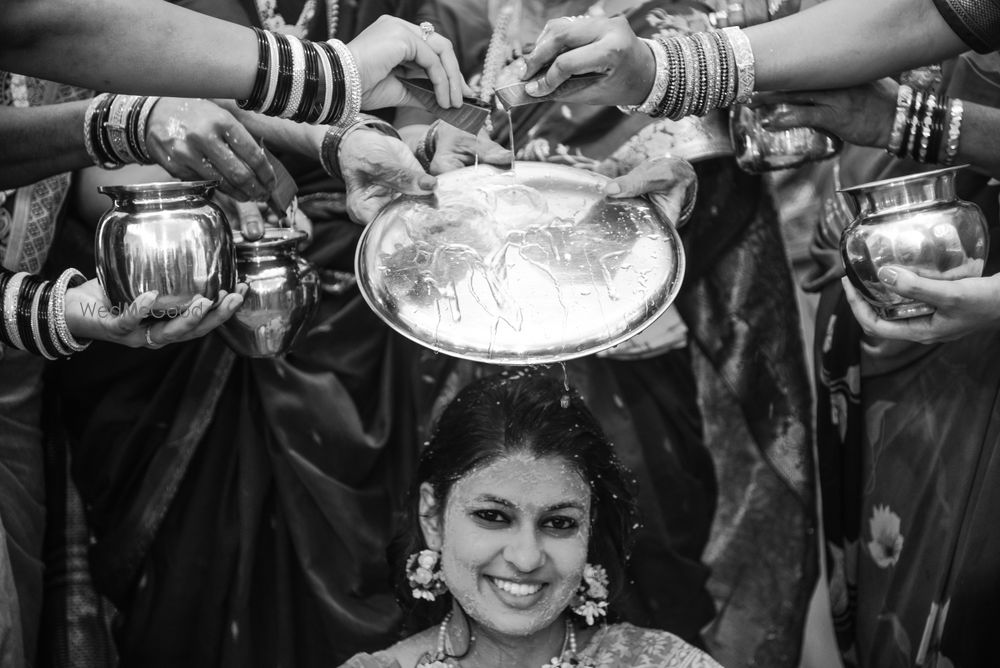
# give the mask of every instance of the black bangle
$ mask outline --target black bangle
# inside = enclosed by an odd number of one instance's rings
[[[51,281],[44,281],[36,295],[32,308],[32,330],[35,342],[41,354],[48,359],[55,360],[60,356],[58,351],[53,348],[51,341],[47,305],[52,286]]]
[[[126,140],[129,146],[129,149],[137,162],[141,162],[143,155],[139,139],[137,126],[142,107],[145,102],[148,98],[144,96],[135,97],[126,118],[125,126]]]
[[[32,306],[35,293],[42,284],[33,276],[29,275],[24,278],[20,287],[20,293],[17,298],[16,316],[18,331],[24,349],[33,354],[40,355],[41,353],[34,338],[31,325],[32,319]]]
[[[49,318],[49,305],[52,291],[54,284],[52,281],[46,281],[42,287],[41,294],[38,300],[38,308],[35,312],[38,319],[39,346],[43,349],[43,354],[47,353],[52,358],[56,358],[64,356],[63,352],[56,348],[53,342],[55,338],[53,335],[54,331]]]
[[[938,104],[934,110],[932,117],[931,132],[927,154],[927,162],[935,163],[939,162],[940,147],[945,133],[945,119],[947,112],[951,104],[951,99],[943,94],[938,100]]]
[[[302,97],[296,112],[296,118],[309,123],[314,123],[316,119],[314,115],[314,105],[319,88],[320,73],[317,53],[310,41],[303,40],[302,44],[305,58],[305,77]]]
[[[238,108],[256,110],[263,104],[270,72],[270,52],[266,36],[263,30],[253,27],[258,42],[258,65],[254,83],[250,96],[242,100],[237,100]]]
[[[334,48],[326,42],[316,42],[327,54],[332,68],[332,79],[334,88],[332,92],[333,102],[330,112],[326,118],[319,121],[324,124],[329,124],[332,120],[341,118],[343,114],[346,103],[347,94],[346,85],[346,80],[341,62]]]
[[[278,116],[284,111],[290,96],[293,77],[293,66],[292,49],[287,37],[279,33],[272,33],[278,44],[279,61],[277,65],[278,73],[275,96],[270,106],[263,113],[274,116]]]
[[[92,119],[92,137],[94,149],[101,161],[101,166],[107,169],[114,169],[122,164],[111,147],[107,134],[106,122],[116,96],[110,93],[99,103]]]

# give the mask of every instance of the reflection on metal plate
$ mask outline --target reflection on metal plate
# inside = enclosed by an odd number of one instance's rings
[[[551,363],[596,352],[626,340],[657,318],[676,297],[684,273],[684,255],[677,233],[652,204],[643,199],[606,199],[601,193],[607,177],[570,167],[519,161],[512,172],[489,166],[468,167],[440,176],[434,198],[401,197],[386,207],[366,229],[357,248],[356,267],[361,292],[375,312],[400,333],[432,349],[462,358],[505,364]]]

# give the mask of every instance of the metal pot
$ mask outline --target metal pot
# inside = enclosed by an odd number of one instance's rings
[[[268,228],[263,238],[256,241],[246,241],[236,232],[237,269],[239,281],[249,285],[242,306],[220,329],[221,334],[231,348],[240,355],[259,358],[275,357],[285,353],[293,346],[296,337],[314,313],[319,300],[319,277],[315,268],[298,254],[297,246],[306,236],[305,232],[290,229]]]
[[[151,309],[154,315],[169,315],[181,312],[199,295],[214,301],[221,290],[234,291],[236,282],[235,257],[232,233],[222,210],[208,198],[218,181],[196,181],[104,186],[97,189],[112,198],[112,207],[101,217],[96,234],[96,265],[99,279],[112,304],[123,306],[130,304],[141,294],[153,290],[159,293]]]
[[[769,114],[782,110],[788,105],[779,104],[771,106],[748,107],[743,105],[732,106],[730,118],[730,135],[737,162],[742,169],[750,173],[760,173],[792,168],[807,163],[828,159],[839,153],[844,144],[839,138],[813,128],[801,127],[782,130],[766,130],[761,123]]]
[[[855,218],[843,232],[840,246],[846,272],[852,283],[884,319],[901,319],[930,314],[935,310],[932,306],[897,294],[879,280],[876,272],[885,265],[901,266],[925,277],[951,280],[982,275],[989,245],[986,220],[977,205],[958,199],[955,192],[954,177],[960,166],[859,185],[839,191]]]
[[[655,205],[641,198],[608,199],[601,190],[609,179],[596,173],[555,164],[520,161],[512,172],[485,165],[455,170],[439,177],[434,198],[401,197],[386,206],[361,235],[356,258],[356,272],[362,295],[377,314],[400,333],[432,349],[465,359],[506,364],[548,363],[578,357],[614,346],[642,330],[666,310],[679,291],[684,271],[684,252],[677,232]]]

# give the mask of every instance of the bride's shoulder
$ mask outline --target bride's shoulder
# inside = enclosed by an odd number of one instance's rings
[[[630,665],[639,668],[669,666],[688,668],[722,668],[708,654],[670,633],[662,630],[641,628],[627,623],[609,625],[595,631],[580,654],[592,659],[594,664],[599,667],[608,666]]]
[[[340,668],[414,668],[425,653],[432,649],[436,640],[437,632],[436,626],[409,637],[384,650],[371,654],[360,654],[353,657]]]

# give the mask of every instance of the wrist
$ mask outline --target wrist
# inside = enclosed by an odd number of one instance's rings
[[[425,136],[431,123],[417,123],[398,128],[398,131],[401,139],[412,152],[415,152],[419,143]]]
[[[658,60],[654,52],[654,47],[650,40],[637,39],[638,44],[634,48],[640,53],[639,60],[640,65],[638,69],[639,79],[634,89],[634,95],[627,104],[634,105],[639,105],[649,98],[652,93],[657,78],[658,68]]]
[[[368,128],[384,135],[399,138],[399,133],[391,124],[377,117],[368,115],[362,115],[349,125],[334,125],[327,129],[320,145],[319,158],[324,170],[330,175],[342,181],[343,177],[340,167],[340,154],[344,139],[356,130],[363,128]]]

